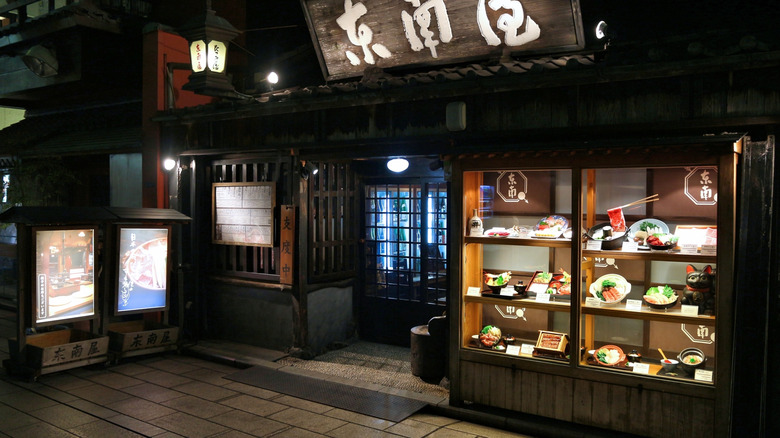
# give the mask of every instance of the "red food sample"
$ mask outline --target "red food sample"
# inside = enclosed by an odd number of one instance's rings
[[[610,220],[610,224],[614,232],[626,232],[626,225],[624,215],[621,207],[616,208],[607,210],[608,215]]]

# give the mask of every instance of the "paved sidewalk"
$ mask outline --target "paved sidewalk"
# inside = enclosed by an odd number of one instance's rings
[[[234,367],[199,358],[171,353],[139,359],[109,367],[86,367],[40,376],[36,382],[30,383],[4,373],[0,381],[0,436],[19,437],[243,437],[247,436],[308,437],[324,436],[335,437],[499,437],[524,436],[501,430],[424,412],[397,423],[342,410],[227,380],[221,377],[238,371]]]

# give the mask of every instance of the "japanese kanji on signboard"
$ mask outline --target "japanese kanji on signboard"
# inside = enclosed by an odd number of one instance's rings
[[[361,0],[302,0],[312,36],[319,49],[320,59],[326,79],[331,80],[361,75],[369,67],[392,68],[401,66],[443,64],[498,57],[504,54],[546,54],[576,50],[584,46],[578,0]]]

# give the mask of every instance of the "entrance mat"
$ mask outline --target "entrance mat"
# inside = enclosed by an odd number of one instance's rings
[[[284,394],[394,422],[399,422],[426,406],[426,402],[325,380],[286,372],[261,366],[256,366],[223,377],[224,378]]]

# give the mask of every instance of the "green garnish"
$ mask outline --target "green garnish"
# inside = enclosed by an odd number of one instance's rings
[[[606,350],[604,349],[600,349],[596,354],[597,359],[601,362],[603,363],[607,363],[606,356]]]
[[[646,295],[662,294],[666,296],[667,298],[671,298],[675,293],[673,289],[669,286],[665,285],[663,286],[652,287],[647,291]]]
[[[640,231],[644,231],[646,232],[648,228],[654,228],[654,224],[650,222],[646,221],[640,224],[639,229]]]
[[[604,288],[611,287],[615,287],[617,286],[616,282],[607,279],[602,282],[602,289]]]

